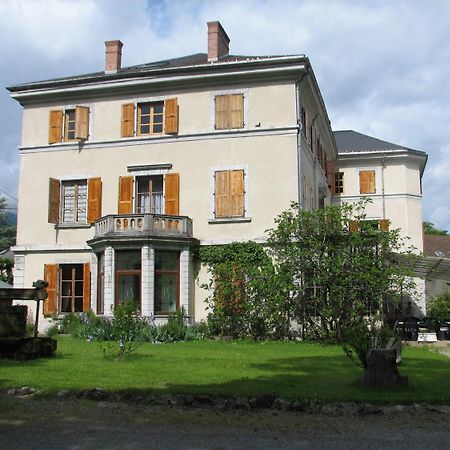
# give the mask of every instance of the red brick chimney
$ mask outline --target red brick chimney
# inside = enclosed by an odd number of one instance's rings
[[[106,48],[105,61],[105,73],[116,73],[121,67],[121,63],[122,49],[123,43],[119,40],[115,40],[111,41],[106,41],[105,44]]]
[[[208,61],[216,61],[222,57],[229,54],[229,45],[230,39],[218,20],[213,22],[208,22]]]

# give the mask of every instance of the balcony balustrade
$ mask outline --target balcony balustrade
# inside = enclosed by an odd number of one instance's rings
[[[95,223],[95,235],[94,239],[109,236],[140,236],[145,235],[187,237],[193,237],[192,220],[186,216],[179,216],[160,214],[145,214],[131,214],[109,215],[103,217]]]

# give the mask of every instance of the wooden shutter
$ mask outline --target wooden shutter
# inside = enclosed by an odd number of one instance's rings
[[[230,213],[230,209],[229,194],[229,171],[215,171],[215,189],[214,193],[215,197],[215,218],[225,217],[229,217]]]
[[[170,173],[165,175],[165,214],[175,215],[179,215],[179,173]]]
[[[215,96],[215,129],[228,129],[229,127],[228,116],[229,118],[229,96],[225,95]]]
[[[89,136],[89,108],[82,106],[76,106],[75,111],[75,139],[83,140],[87,140]]]
[[[118,211],[119,214],[131,214],[133,210],[133,176],[123,176],[119,178],[119,188]]]
[[[88,223],[93,223],[101,217],[102,197],[102,182],[100,177],[88,179],[88,206],[87,219]]]
[[[229,204],[230,202],[229,211],[231,217],[244,217],[244,170],[234,170],[229,172]]]
[[[60,198],[60,181],[51,177],[49,180],[49,198],[48,221],[50,223],[55,223],[55,224],[59,223]]]
[[[178,134],[178,105],[177,98],[173,98],[165,100],[164,111],[165,111],[164,130],[166,134]]]
[[[353,233],[354,232],[358,232],[359,230],[359,222],[357,221],[351,221],[349,224],[349,232]]]
[[[359,173],[360,189],[360,193],[362,194],[366,194],[375,193],[376,189],[375,188],[375,171],[360,171]]]
[[[62,141],[62,134],[63,114],[63,110],[53,110],[55,111],[50,111],[49,116],[49,144],[57,143]]]
[[[244,127],[244,98],[242,94],[229,95],[229,128],[235,129]]]
[[[83,312],[86,312],[91,309],[91,303],[90,301],[91,297],[91,290],[90,279],[91,281],[90,264],[88,263],[84,263],[83,266]]]
[[[388,232],[389,230],[390,221],[387,219],[382,219],[379,221],[380,229],[381,230],[385,232]]]
[[[48,298],[44,302],[44,316],[49,316],[53,315],[57,313],[57,296],[58,274],[58,265],[54,264],[45,264],[44,267],[44,280],[48,282],[49,284],[47,288]]]
[[[330,190],[332,194],[336,194],[337,192],[335,182],[335,176],[336,170],[335,165],[335,161],[328,161],[327,164],[327,171],[326,169],[327,175],[327,182]]]
[[[121,137],[134,137],[135,119],[135,105],[132,103],[122,105],[121,124]]]

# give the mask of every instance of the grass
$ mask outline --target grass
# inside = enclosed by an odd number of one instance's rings
[[[409,376],[409,387],[390,390],[366,390],[358,387],[356,381],[363,371],[349,361],[338,346],[285,342],[235,342],[203,341],[168,344],[144,344],[133,353],[120,360],[104,357],[101,346],[94,342],[90,343],[68,337],[59,337],[57,357],[24,362],[0,360],[0,387],[31,386],[40,390],[45,394],[52,394],[63,389],[77,390],[98,387],[111,391],[118,391],[128,389],[159,394],[206,394],[220,396],[257,396],[271,393],[284,398],[315,399],[326,401],[366,401],[374,403],[403,403],[424,402],[450,404],[450,358],[432,352],[425,348],[406,348],[403,353],[404,361],[399,368],[401,374]]]

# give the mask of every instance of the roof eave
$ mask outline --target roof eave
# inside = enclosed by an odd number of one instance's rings
[[[127,68],[122,69],[116,73],[110,74],[103,72],[59,79],[53,79],[36,82],[14,85],[7,87],[8,91],[12,93],[19,92],[41,88],[41,89],[80,84],[85,84],[107,82],[112,82],[118,80],[150,77],[160,75],[167,75],[186,72],[191,73],[207,71],[219,71],[224,68],[251,66],[276,65],[285,63],[287,67],[295,63],[304,62],[308,59],[303,55],[289,55],[278,57],[262,57],[255,59],[228,61],[218,61],[184,66],[151,68],[147,70],[138,68],[143,66],[132,66],[136,69],[132,71]]]

